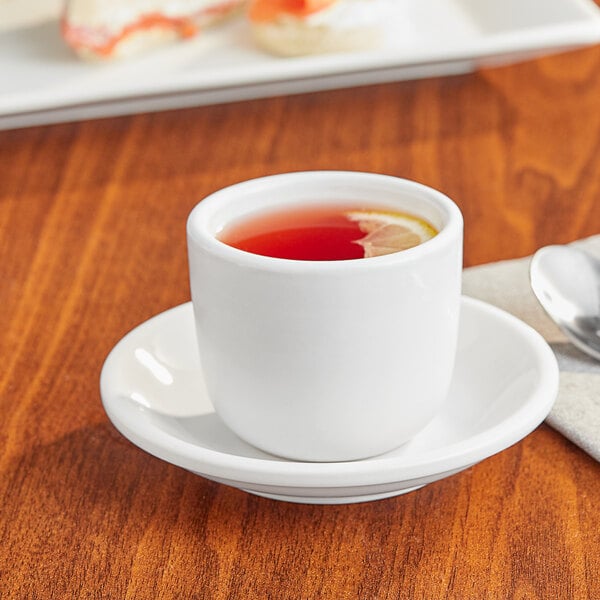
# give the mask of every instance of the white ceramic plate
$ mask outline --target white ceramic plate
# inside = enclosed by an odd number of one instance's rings
[[[58,19],[31,24],[32,19],[25,20],[15,0],[9,0],[5,5],[0,2],[0,129],[38,124],[175,108],[416,78],[468,72],[482,66],[518,61],[544,53],[558,51],[600,41],[600,12],[592,0],[408,0],[398,0],[394,19],[389,20],[387,35],[379,51],[365,53],[353,53],[286,59],[270,56],[254,47],[244,20],[239,19],[187,42],[167,47],[132,61],[99,65],[84,63],[73,56],[60,38]],[[11,12],[16,26],[10,29]]]
[[[345,503],[365,501],[402,494],[460,471],[506,448],[523,438],[543,421],[555,400],[558,387],[558,369],[553,353],[539,334],[513,316],[480,301],[463,297],[457,364],[449,397],[442,411],[429,426],[410,442],[387,454],[360,461],[336,463],[309,463],[289,461],[265,453],[245,443],[225,427],[216,415],[205,391],[196,345],[193,310],[190,303],[171,309],[145,322],[123,338],[108,356],[101,373],[101,393],[106,412],[119,431],[136,445],[155,456],[210,479],[270,498],[307,503]]]

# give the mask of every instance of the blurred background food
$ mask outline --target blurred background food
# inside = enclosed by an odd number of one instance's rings
[[[297,56],[369,49],[377,46],[384,39],[384,25],[396,0],[45,0],[0,0],[0,32],[29,28],[52,20],[64,41],[79,57],[88,60],[124,59],[141,54],[176,41],[194,37],[206,29],[232,18],[238,18],[245,23],[257,47],[269,53],[282,56]]]
[[[285,56],[296,56],[334,52],[359,50],[373,48],[382,40],[385,21],[390,12],[392,0],[251,0],[248,14],[254,38],[259,46],[274,54]]]
[[[207,28],[238,12],[245,0],[68,0],[62,18],[62,35],[69,46],[80,56],[85,59],[124,58],[138,54],[181,38],[191,38]]]

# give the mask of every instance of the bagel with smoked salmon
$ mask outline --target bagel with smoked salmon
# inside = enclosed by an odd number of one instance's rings
[[[251,0],[248,15],[255,41],[262,48],[274,54],[284,56],[296,56],[367,49],[376,47],[383,37],[383,29],[390,0]]]
[[[127,57],[180,38],[188,38],[196,35],[199,31],[232,14],[243,4],[244,0],[68,0],[65,9],[62,20],[62,34],[65,41],[80,56],[87,59],[102,59]]]

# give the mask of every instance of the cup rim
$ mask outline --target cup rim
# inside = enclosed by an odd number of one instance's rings
[[[463,218],[460,209],[450,198],[441,192],[424,184],[400,177],[372,172],[329,170],[287,172],[250,179],[224,187],[208,195],[192,209],[188,217],[186,227],[189,245],[194,244],[218,258],[246,267],[277,271],[319,271],[369,269],[420,260],[424,257],[452,243],[458,236],[462,236]],[[210,231],[207,218],[223,207],[223,202],[228,200],[231,202],[247,193],[255,192],[262,188],[266,190],[274,189],[279,185],[290,185],[320,178],[331,183],[336,181],[350,183],[354,180],[366,183],[370,180],[374,183],[384,183],[398,187],[399,191],[408,191],[425,197],[443,212],[445,220],[444,226],[436,236],[412,248],[389,254],[375,257],[331,261],[325,260],[303,260],[272,257],[252,253],[230,246],[217,238],[214,232]]]

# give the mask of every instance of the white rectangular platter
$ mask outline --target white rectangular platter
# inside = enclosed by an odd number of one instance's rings
[[[481,67],[504,64],[600,42],[600,11],[592,0],[408,0],[398,0],[380,49],[369,52],[325,55],[288,59],[270,56],[254,46],[244,19],[239,18],[188,41],[175,44],[130,61],[98,64],[85,63],[75,57],[60,38],[59,20],[56,15],[37,23],[23,23],[12,28],[8,22],[8,9],[14,0],[0,0],[0,129],[229,102],[247,99],[469,72]]]

